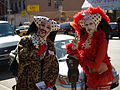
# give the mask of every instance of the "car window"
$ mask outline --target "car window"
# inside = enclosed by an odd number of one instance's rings
[[[0,37],[4,36],[13,35],[14,34],[13,31],[12,27],[7,23],[0,23]]]
[[[24,27],[19,27],[16,29],[20,30],[24,30]]]
[[[20,30],[24,30],[30,28],[28,27],[19,27],[16,29]]]
[[[25,29],[29,29],[29,27],[25,27]]]
[[[113,30],[117,28],[115,27],[118,25],[114,24],[110,24],[110,25]]]
[[[62,60],[62,58],[65,58],[67,56],[65,48],[66,44],[71,42],[73,40],[70,39],[66,39],[68,40],[56,41],[55,44],[56,50],[57,58]]]

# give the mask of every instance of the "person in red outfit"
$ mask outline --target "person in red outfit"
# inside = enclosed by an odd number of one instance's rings
[[[74,22],[76,23],[77,27],[75,30],[78,39],[75,39],[70,43],[66,45],[66,49],[69,56],[74,58],[77,60],[79,60],[79,63],[82,67],[84,71],[86,76],[87,76],[87,80],[86,85],[88,86],[88,90],[110,90],[111,85],[114,77],[112,73],[112,66],[110,62],[110,58],[107,53],[108,47],[108,40],[109,40],[108,36],[112,29],[111,28],[109,25],[110,20],[109,18],[100,7],[96,7],[96,8],[91,7],[87,9],[77,13],[74,17]]]

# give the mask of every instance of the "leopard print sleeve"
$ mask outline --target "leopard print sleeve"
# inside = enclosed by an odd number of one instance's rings
[[[38,58],[36,50],[32,44],[30,38],[26,36],[24,38],[23,36],[18,44],[18,54],[19,62],[23,61],[22,62],[28,61],[35,60]],[[33,58],[34,56],[34,60]]]
[[[53,43],[48,37],[47,39],[47,49],[54,52],[54,55],[56,55],[56,50],[54,45],[54,41]]]
[[[54,85],[56,80],[58,76],[59,70],[59,66],[58,61],[56,57],[56,54],[54,44],[49,38],[47,41],[48,50],[55,52],[53,53],[55,54],[50,54],[50,53],[46,56],[45,57],[43,61],[43,80],[48,81],[49,81]]]

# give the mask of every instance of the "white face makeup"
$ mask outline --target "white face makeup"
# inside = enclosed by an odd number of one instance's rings
[[[37,33],[33,33],[32,36],[32,41],[36,47],[37,49],[38,47],[38,45],[41,44],[41,45],[46,43],[46,39],[47,37],[50,33],[50,32],[59,30],[60,28],[59,24],[57,24],[57,22],[53,20],[43,16],[34,16],[34,19],[33,19],[35,23],[38,28]]]
[[[41,22],[41,26],[40,24],[39,29],[37,33],[39,36],[43,38],[43,37],[48,36],[49,32],[51,31],[51,27],[49,23],[45,22],[47,23],[43,22]]]
[[[91,19],[87,19],[86,18],[84,27],[86,28],[86,32],[89,34],[93,34],[96,30],[97,32],[97,29],[95,24]]]

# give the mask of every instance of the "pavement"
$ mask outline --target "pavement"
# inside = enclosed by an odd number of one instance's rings
[[[8,83],[5,84],[4,82],[0,81],[0,90],[12,90],[12,86],[10,86],[15,84],[15,79],[13,78],[11,79],[4,81]],[[60,90],[70,90],[70,88],[61,87],[60,85],[56,85],[57,89]],[[120,90],[120,86],[117,87],[111,90]],[[83,90],[85,89],[81,89],[80,87],[77,87],[77,90]],[[8,82],[9,80],[9,84]]]
[[[0,90],[13,90],[9,88],[0,84]]]

